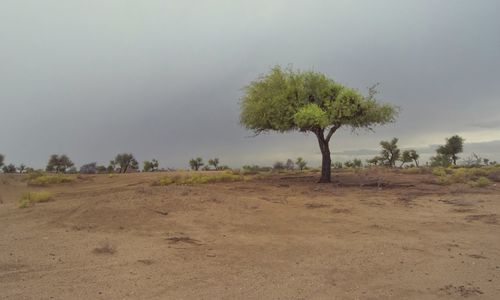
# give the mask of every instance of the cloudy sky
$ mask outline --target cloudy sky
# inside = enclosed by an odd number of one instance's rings
[[[157,157],[163,167],[186,167],[190,157],[219,157],[223,163],[235,166],[251,163],[267,164],[290,157],[304,156],[312,165],[319,164],[320,154],[314,136],[301,134],[271,134],[254,137],[238,125],[239,101],[244,86],[275,64],[287,65],[324,72],[335,80],[363,91],[372,84],[380,82],[379,99],[402,107],[400,117],[395,124],[377,128],[375,133],[340,131],[332,140],[333,160],[342,160],[378,149],[379,140],[399,137],[401,148],[414,147],[426,152],[449,136],[460,133],[467,141],[465,157],[472,151],[500,161],[500,2],[495,0],[319,1],[264,0],[260,1],[140,0],[1,0],[0,7],[0,152],[6,155],[6,161],[43,167],[51,153],[67,153],[77,165],[89,162],[107,163],[118,152],[133,152],[140,161]]]

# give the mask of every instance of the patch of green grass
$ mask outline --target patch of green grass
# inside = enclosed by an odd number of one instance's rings
[[[159,179],[153,183],[153,185],[160,186],[164,186],[173,184],[182,185],[192,185],[212,183],[223,182],[229,182],[242,181],[246,178],[242,175],[236,175],[231,172],[224,172],[220,173],[206,174],[200,173],[180,175],[164,176]]]
[[[53,200],[53,195],[51,192],[45,191],[41,191],[37,192],[28,192],[24,194],[21,198],[19,202],[19,207],[21,208],[25,208],[30,206],[35,203],[40,203],[47,202]]]
[[[44,186],[54,184],[58,184],[72,182],[75,180],[74,177],[69,176],[61,174],[56,174],[52,175],[46,174],[42,174],[30,180],[28,180],[28,185],[35,186]]]

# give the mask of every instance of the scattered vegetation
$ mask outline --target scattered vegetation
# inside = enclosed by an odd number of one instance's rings
[[[54,172],[63,173],[67,172],[70,168],[74,167],[74,165],[67,155],[60,155],[54,154],[50,156],[46,169],[47,172]]]
[[[39,203],[46,202],[53,200],[53,194],[47,191],[40,191],[36,192],[28,192],[23,195],[20,200],[19,205],[20,208],[25,208],[30,206],[35,203]]]
[[[26,178],[28,182],[28,185],[35,186],[44,186],[53,184],[57,184],[73,182],[75,178],[71,176],[60,174],[44,174],[40,172],[36,172],[32,173],[26,174]]]
[[[344,162],[344,166],[347,168],[361,168],[362,166],[362,161],[359,159],[355,158],[355,159]]]
[[[222,173],[204,174],[180,174],[164,176],[159,179],[152,184],[158,186],[164,186],[173,184],[182,185],[191,185],[212,183],[221,182],[232,182],[245,180],[243,175],[237,175],[230,172],[220,172]]]
[[[436,177],[435,180],[436,183],[442,185],[448,185],[456,183],[467,183],[471,186],[476,187],[483,187],[487,186],[491,184],[492,180],[496,179],[496,174],[500,174],[500,166],[490,166],[486,167],[447,167],[449,168],[441,167],[436,167],[432,169],[432,174]]]

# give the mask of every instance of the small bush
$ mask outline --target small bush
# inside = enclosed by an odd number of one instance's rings
[[[447,174],[446,168],[442,167],[435,167],[434,169],[433,167],[432,173],[433,175],[438,176],[446,176]]]
[[[473,187],[485,187],[490,185],[491,183],[491,182],[488,178],[484,177],[480,177],[474,182],[475,181],[470,182],[470,185]]]
[[[34,179],[28,180],[28,185],[35,186],[44,186],[54,184],[58,184],[72,182],[74,181],[74,178],[66,175],[58,174],[54,174],[56,175],[43,175],[35,177]]]
[[[41,203],[51,201],[53,198],[53,194],[47,191],[40,191],[38,192],[28,192],[26,193],[21,197],[19,207],[21,208],[25,208],[35,203]]]
[[[181,175],[165,176],[154,182],[153,181],[153,185],[164,186],[173,184],[184,185],[191,185],[212,183],[221,182],[228,182],[241,181],[245,178],[241,175],[236,175],[230,172],[223,172],[225,173],[203,174],[195,174]]]
[[[451,177],[444,175],[442,176],[437,176],[435,183],[439,185],[449,185],[453,183]]]

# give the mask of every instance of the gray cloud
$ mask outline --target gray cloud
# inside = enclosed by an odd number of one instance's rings
[[[315,1],[161,1],[157,0],[138,2],[85,0],[65,1],[5,0],[0,11],[0,66],[0,141],[0,152],[6,154],[9,161],[42,167],[51,153],[67,153],[79,164],[91,161],[106,162],[118,152],[131,151],[141,160],[158,157],[163,166],[185,167],[188,159],[194,156],[218,156],[228,164],[267,163],[280,157],[303,156],[317,162],[319,156],[315,138],[301,134],[280,135],[274,134],[252,138],[238,124],[238,103],[243,86],[275,64],[294,64],[296,68],[318,70],[343,83],[363,90],[375,82],[381,82],[380,98],[400,106],[402,111],[398,123],[377,129],[375,134],[340,132],[334,139],[332,147],[335,151],[376,148],[380,140],[398,136],[404,144],[411,146],[436,143],[457,132],[467,132],[482,120],[497,120],[500,109],[500,59],[500,22],[497,16],[500,6],[498,1]],[[464,136],[469,141],[479,133]]]

